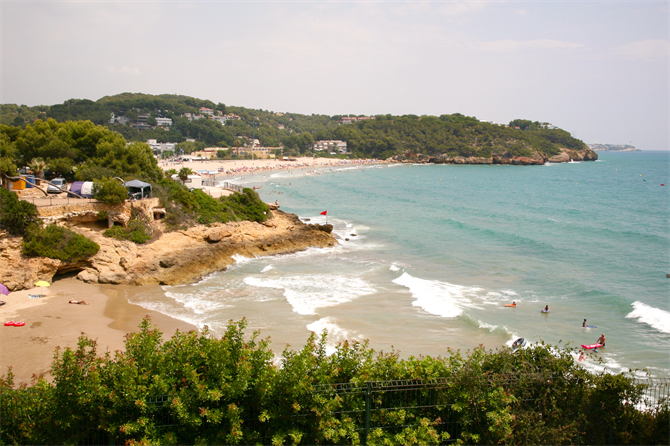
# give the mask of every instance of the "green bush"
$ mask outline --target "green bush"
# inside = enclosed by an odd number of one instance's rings
[[[94,197],[95,199],[104,203],[115,205],[124,203],[128,195],[128,192],[124,185],[118,180],[113,178],[103,178],[94,182],[94,188],[95,192]]]
[[[141,244],[145,243],[151,239],[152,231],[149,218],[138,209],[134,208],[131,211],[131,217],[126,228],[116,225],[106,230],[103,234],[108,237],[114,238],[120,240],[130,240],[137,244]]]
[[[217,222],[243,221],[244,220],[262,222],[270,218],[271,214],[268,206],[264,203],[253,189],[247,188],[243,189],[243,193],[235,193],[215,199],[200,190],[189,191],[185,186],[170,179],[166,179],[159,182],[154,189],[154,195],[160,198],[162,206],[166,208],[165,224],[168,229],[177,229],[192,225],[195,222],[202,224],[209,224]]]
[[[68,229],[52,224],[42,229],[33,225],[25,234],[22,246],[23,255],[45,257],[72,262],[83,260],[95,255],[100,249],[99,245],[86,237],[76,233]]]
[[[96,341],[81,336],[77,349],[56,350],[52,368],[53,381],[38,380],[30,389],[15,389],[11,369],[0,381],[0,411],[3,415],[1,444],[90,444],[90,435],[105,433],[118,444],[355,444],[440,444],[448,440],[463,444],[666,444],[668,437],[668,404],[659,404],[657,411],[638,411],[645,387],[626,375],[592,374],[576,364],[569,351],[541,345],[514,352],[508,348],[492,352],[480,347],[465,354],[449,351],[449,356],[400,359],[397,352],[375,352],[364,342],[341,342],[332,354],[326,354],[327,335],[311,336],[304,347],[296,352],[287,348],[280,354],[281,364],[275,367],[269,340],[245,333],[246,321],[231,322],[221,338],[213,337],[206,328],[203,332],[176,333],[170,340],[164,340],[161,333],[145,318],[138,332],[126,336],[125,351],[98,356]],[[436,385],[419,390],[404,391],[417,381]],[[370,429],[366,439],[366,404],[376,409],[368,411]],[[391,384],[386,391],[376,385],[383,381]]]
[[[38,211],[35,205],[24,200],[19,200],[16,194],[0,187],[0,229],[4,229],[12,235],[23,236],[29,227],[35,225],[41,225]]]

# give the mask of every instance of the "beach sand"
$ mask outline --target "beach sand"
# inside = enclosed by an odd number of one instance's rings
[[[294,162],[277,159],[229,160],[187,161],[183,162],[165,161],[159,161],[159,167],[165,170],[173,169],[177,171],[183,168],[188,168],[202,176],[204,182],[223,181],[232,180],[241,176],[247,178],[260,173],[284,170],[316,168],[334,166],[374,164],[382,163],[386,161],[358,159],[354,160],[344,160],[333,158],[327,158],[297,157]],[[218,187],[204,186],[204,191],[215,198],[225,195],[231,195],[232,191],[222,189]],[[218,173],[214,174],[204,173],[204,171]]]
[[[128,296],[144,288],[130,286],[87,284],[72,277],[54,281],[50,287],[13,292],[0,298],[8,303],[0,307],[0,375],[6,375],[8,366],[12,366],[16,384],[23,382],[30,383],[33,374],[44,374],[48,380],[56,346],[76,348],[78,339],[82,332],[90,338],[97,340],[99,354],[109,351],[124,350],[124,337],[126,333],[137,331],[143,316],[149,315],[153,324],[157,326],[167,340],[176,330],[187,331],[198,329],[190,324],[128,303]],[[25,326],[20,327],[4,326],[4,321],[25,321]],[[70,299],[86,300],[90,305],[68,304]],[[45,295],[40,298],[29,298],[40,293]]]

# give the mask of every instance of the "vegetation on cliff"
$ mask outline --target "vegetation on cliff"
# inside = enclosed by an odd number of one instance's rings
[[[104,231],[104,235],[119,240],[129,240],[135,243],[140,244],[145,243],[151,239],[153,232],[149,218],[137,208],[131,208],[131,216],[126,227],[115,225]]]
[[[69,262],[75,262],[89,258],[96,254],[99,250],[101,246],[84,236],[76,233],[68,229],[52,224],[43,228],[36,225],[31,226],[24,236],[22,247],[22,252],[25,256],[32,257],[45,257],[53,259],[57,259]]]
[[[569,350],[540,345],[516,351],[509,350],[487,351],[481,347],[465,354],[448,350],[448,357],[412,357],[401,360],[397,352],[376,352],[364,342],[343,342],[330,355],[326,354],[327,335],[311,336],[300,351],[285,349],[277,365],[268,340],[259,338],[259,333],[245,334],[246,321],[231,322],[222,338],[213,337],[209,332],[176,333],[169,341],[145,319],[138,332],[126,335],[125,350],[98,356],[96,342],[82,335],[76,349],[56,350],[52,368],[53,382],[38,379],[29,387],[15,388],[11,369],[0,380],[0,408],[3,418],[1,444],[179,444],[441,444],[448,440],[461,444],[666,444],[668,437],[669,413],[667,401],[656,404],[653,411],[640,410],[646,386],[625,375],[592,374],[576,364]]]
[[[165,221],[167,229],[175,229],[187,227],[195,223],[204,224],[209,224],[217,222],[226,223],[232,221],[248,221],[263,222],[272,217],[269,208],[260,198],[257,192],[249,188],[244,188],[242,193],[236,193],[216,199],[199,190],[190,191],[180,183],[164,178],[154,189],[154,195],[161,199],[161,205],[165,207],[167,211]]]
[[[285,156],[310,153],[315,140],[344,140],[354,156],[386,158],[409,151],[417,151],[428,155],[443,154],[462,157],[521,156],[543,155],[548,158],[559,153],[558,149],[562,147],[578,150],[588,149],[582,141],[574,138],[567,132],[544,123],[516,119],[507,126],[489,123],[458,114],[436,116],[394,115],[378,115],[371,119],[359,120],[340,126],[342,116],[308,115],[293,113],[282,113],[231,106],[186,96],[124,93],[95,101],[71,99],[59,105],[31,108],[3,105],[0,122],[4,124],[31,123],[38,118],[51,118],[59,122],[85,120],[118,132],[130,141],[144,142],[148,139],[179,143],[179,149],[187,153],[209,146],[229,147],[242,145],[253,137],[260,140],[261,145],[269,147],[283,147]],[[209,119],[190,120],[182,115],[189,113],[198,115],[200,106],[225,114],[233,114],[240,118],[227,120],[225,125]],[[137,130],[129,126],[141,113],[148,123],[160,117],[173,119],[169,130],[157,129]],[[128,119],[128,124],[108,123],[112,115]],[[187,138],[196,139],[188,143]]]

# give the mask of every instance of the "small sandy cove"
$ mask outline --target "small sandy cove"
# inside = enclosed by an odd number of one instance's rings
[[[176,330],[187,331],[198,329],[192,325],[129,303],[128,297],[144,288],[138,287],[111,285],[87,284],[72,277],[55,281],[50,287],[42,287],[14,292],[0,297],[6,304],[0,307],[0,375],[6,375],[8,366],[12,366],[16,384],[23,382],[30,383],[33,374],[44,374],[48,380],[55,349],[59,346],[75,348],[82,332],[98,342],[98,351],[100,355],[107,351],[124,350],[124,337],[126,333],[136,331],[143,317],[148,314],[153,322],[169,339]],[[26,324],[20,327],[3,325],[8,321],[22,321]],[[69,304],[71,299],[88,301],[89,305]],[[42,293],[41,298],[29,298]]]

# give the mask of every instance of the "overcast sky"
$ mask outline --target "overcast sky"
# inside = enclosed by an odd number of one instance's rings
[[[28,2],[1,1],[2,38],[1,103],[55,105],[71,98],[95,99],[124,92],[177,93],[237,106],[310,114],[462,114],[501,123],[520,118],[553,123],[588,143],[631,143],[643,150],[668,150],[669,58],[668,1],[636,2],[321,2],[317,1],[213,2]]]

